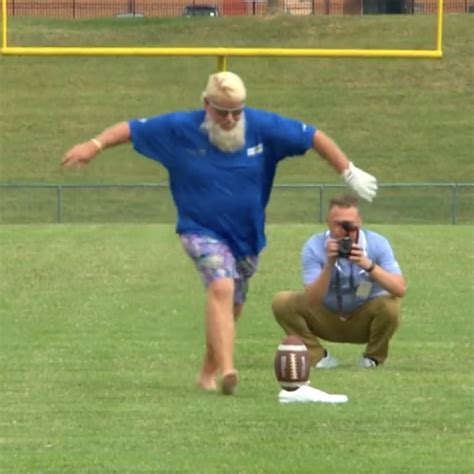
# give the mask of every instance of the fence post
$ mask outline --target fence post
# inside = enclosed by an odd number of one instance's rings
[[[62,195],[61,191],[62,189],[61,185],[58,185],[56,189],[56,222],[61,224],[62,220]]]
[[[323,185],[320,185],[319,190],[319,200],[320,204],[319,209],[319,222],[322,223],[323,223],[323,189],[324,189]]]
[[[452,223],[454,226],[457,222],[458,199],[457,184],[454,183],[453,186],[452,205]]]

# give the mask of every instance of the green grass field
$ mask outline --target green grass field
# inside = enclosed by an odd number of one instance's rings
[[[445,17],[444,56],[443,60],[279,58],[229,58],[228,67],[243,76],[249,89],[248,105],[266,108],[313,123],[330,134],[356,164],[376,175],[380,183],[472,183],[474,179],[474,137],[472,71],[474,67],[471,15],[449,15]],[[3,57],[0,61],[0,126],[1,130],[0,179],[1,183],[154,183],[166,181],[165,171],[150,161],[139,157],[127,146],[106,153],[87,170],[73,173],[61,171],[59,163],[65,151],[75,143],[89,138],[113,123],[130,118],[200,107],[199,98],[209,73],[216,70],[217,58]],[[435,16],[385,16],[288,18],[228,18],[191,22],[181,19],[155,19],[66,21],[62,20],[10,18],[9,45],[212,46],[218,44],[226,46],[396,48],[434,48]],[[450,223],[451,193],[438,189],[381,189],[377,206],[365,210],[368,219],[375,223]],[[107,191],[86,205],[86,214],[80,208],[84,193],[71,193],[67,205],[74,211],[67,222],[139,220],[142,192]],[[0,189],[0,223],[50,222],[54,213],[49,192]],[[311,152],[306,157],[282,163],[276,176],[276,183],[340,183],[339,177]],[[275,193],[269,218],[271,222],[312,222],[314,198],[298,192]],[[474,223],[474,192],[472,186],[459,191],[458,223]],[[174,213],[168,195],[160,198],[158,206],[141,218],[142,222],[172,222]],[[128,201],[131,213],[124,212],[123,200]],[[295,199],[301,204],[295,219]]]
[[[269,304],[274,291],[300,287],[298,256],[303,241],[318,228],[310,226],[269,226],[269,246],[262,256],[261,269],[253,280],[249,300],[239,330],[235,357],[243,380],[236,398],[197,392],[193,385],[203,349],[202,312],[204,297],[199,278],[182,250],[171,226],[141,225],[4,226],[1,230],[1,263],[4,277],[1,281],[1,339],[0,472],[5,473],[126,473],[149,472],[178,473],[281,473],[285,472],[370,473],[467,473],[472,471],[472,407],[474,366],[472,359],[472,277],[472,260],[466,260],[466,241],[472,242],[472,228],[449,226],[384,226],[375,228],[391,238],[410,285],[404,304],[404,323],[392,343],[391,356],[383,368],[367,372],[354,367],[364,346],[330,344],[331,351],[341,359],[343,366],[332,371],[312,372],[312,385],[331,393],[345,393],[350,397],[347,405],[280,406],[277,400],[278,387],[273,376],[273,356],[283,333],[272,319]]]
[[[332,135],[354,161],[375,174],[381,182],[472,182],[474,178],[472,109],[473,105],[472,71],[474,66],[472,31],[473,15],[448,15],[445,20],[445,55],[442,60],[229,58],[229,68],[242,75],[248,87],[248,104],[312,122]],[[200,107],[200,94],[210,73],[217,69],[216,58],[146,58],[2,57],[1,61],[0,120],[2,132],[1,174],[3,182],[95,183],[100,182],[159,182],[165,179],[164,171],[146,159],[140,159],[127,147],[108,152],[90,168],[80,173],[62,173],[58,166],[61,156],[72,144],[89,138],[110,124],[130,118]],[[11,18],[9,40],[10,45],[168,45],[173,46],[196,45],[336,47],[434,48],[435,18],[431,16],[392,16],[294,18],[256,19],[223,18],[218,21],[199,21],[191,25],[187,20],[114,20],[66,21]],[[282,164],[276,180],[286,183],[331,183],[338,180],[320,160],[309,157]]]
[[[473,471],[473,363],[472,352],[474,195],[471,187],[459,191],[459,226],[435,225],[450,222],[451,191],[439,188],[428,191],[382,189],[375,203],[362,207],[370,227],[390,237],[408,282],[403,321],[385,366],[372,372],[355,369],[363,346],[328,345],[343,364],[335,371],[312,372],[312,384],[321,390],[349,395],[348,405],[279,406],[273,371],[273,356],[283,334],[271,317],[270,302],[275,291],[300,288],[299,253],[308,236],[323,228],[316,222],[320,203],[316,191],[276,189],[269,207],[268,247],[263,255],[238,332],[236,358],[242,381],[236,398],[199,393],[193,386],[204,344],[203,323],[204,294],[198,277],[173,231],[173,211],[167,191],[63,190],[63,225],[55,225],[55,190],[0,189],[0,256],[0,474],[198,473],[378,473],[468,473]],[[474,182],[473,66],[472,15],[447,15],[445,21],[443,60],[273,59],[230,58],[229,68],[242,75],[249,89],[249,104],[312,122],[332,135],[355,163],[376,175],[381,183]],[[85,140],[116,121],[200,106],[199,97],[209,73],[216,69],[216,58],[70,58],[0,57],[0,183],[82,184],[157,183],[167,180],[163,170],[124,147],[108,151],[88,168],[79,172],[64,172],[58,167],[63,153],[75,142]],[[177,19],[71,21],[11,18],[9,45],[248,46],[434,48],[435,16],[392,16],[238,19],[188,22]],[[277,183],[341,183],[323,162],[309,155],[280,165]]]

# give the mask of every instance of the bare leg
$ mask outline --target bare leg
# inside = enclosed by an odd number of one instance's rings
[[[206,351],[204,357],[203,366],[197,383],[200,388],[207,391],[213,391],[217,389],[216,377],[218,373],[219,366],[214,356],[214,353],[211,345],[208,343],[206,347]],[[236,323],[243,310],[243,304],[234,304],[234,311],[233,309],[234,320]]]
[[[211,347],[207,344],[202,368],[198,378],[197,383],[198,387],[206,391],[215,391],[217,388],[216,377],[218,370],[218,366],[216,361]]]
[[[238,303],[234,304],[234,308],[233,313],[234,317],[234,321],[237,322],[243,310],[244,304],[236,304]]]
[[[235,387],[236,381],[234,382],[236,372],[233,365],[233,353],[235,332],[233,312],[234,280],[227,278],[215,280],[209,285],[207,292],[206,319],[206,331],[207,347],[202,369],[198,381],[198,385],[205,390],[213,390],[217,387],[215,378],[219,370],[223,376],[223,392],[227,391],[224,385],[226,377],[230,374],[234,375],[229,380],[230,384]]]

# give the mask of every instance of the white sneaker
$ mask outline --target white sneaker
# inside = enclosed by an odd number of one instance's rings
[[[372,359],[368,357],[363,357],[359,360],[358,365],[359,368],[367,369],[376,368],[378,364]]]
[[[324,369],[329,369],[337,367],[339,364],[338,360],[330,355],[327,351],[327,355],[320,360],[315,366],[315,368]]]
[[[279,392],[278,399],[280,403],[293,403],[297,402],[302,403],[312,402],[333,403],[344,403],[348,401],[347,395],[341,394],[330,394],[312,387],[308,385],[304,385],[293,391],[282,390]]]

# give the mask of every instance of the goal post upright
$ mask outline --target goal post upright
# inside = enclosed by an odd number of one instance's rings
[[[440,53],[440,57],[442,57],[442,50],[443,28],[443,10],[444,8],[443,4],[443,0],[438,0],[437,13],[436,39],[436,50]]]
[[[7,14],[8,16],[7,9],[7,0],[2,0],[2,9],[1,7],[2,15],[2,35],[1,52],[3,55],[4,50],[8,49],[7,48]]]

